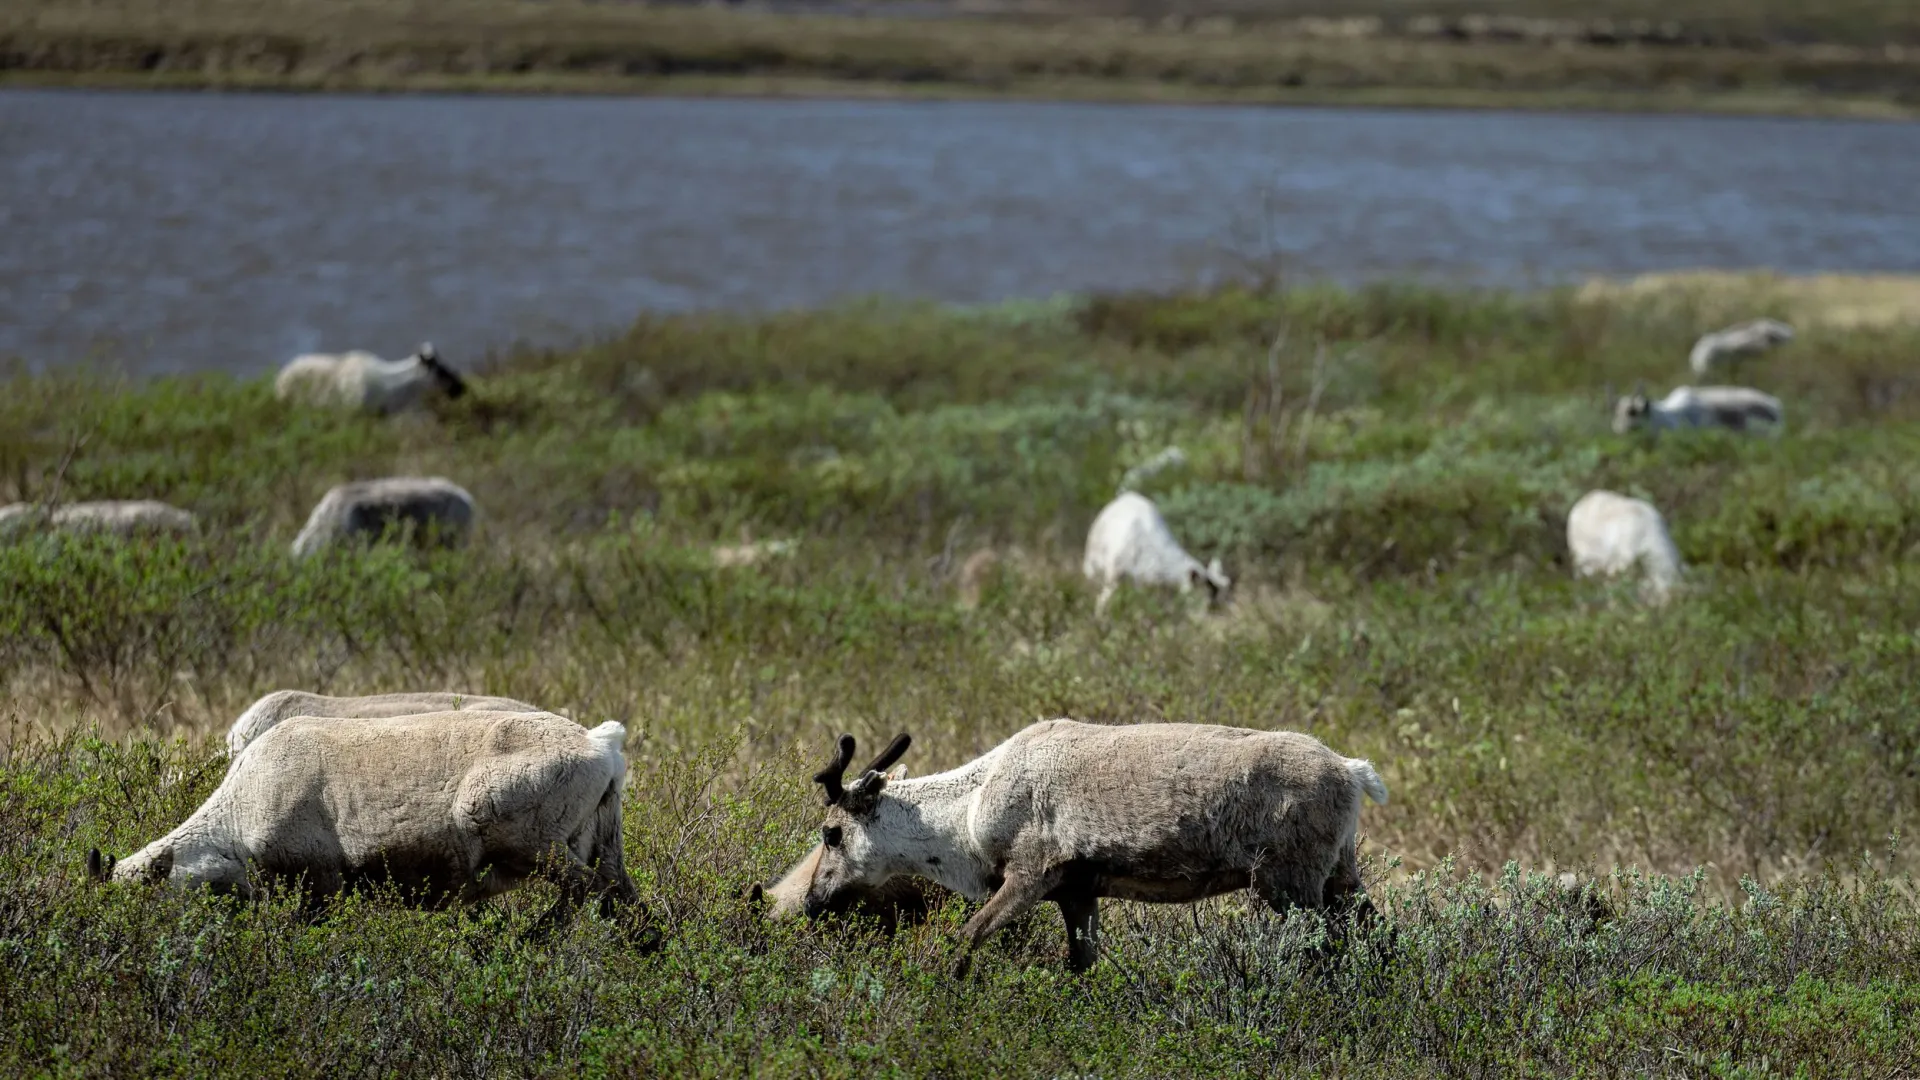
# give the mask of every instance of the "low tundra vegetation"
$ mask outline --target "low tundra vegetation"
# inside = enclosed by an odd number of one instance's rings
[[[1920,332],[1815,326],[1739,375],[1786,404],[1782,437],[1613,435],[1609,394],[1685,383],[1687,350],[1700,331],[1769,312],[1762,297],[1694,304],[1384,287],[1104,297],[1012,316],[877,303],[771,316],[653,318],[587,348],[496,356],[460,400],[396,419],[317,414],[275,402],[269,380],[199,376],[130,381],[99,371],[9,378],[0,399],[0,502],[154,497],[195,512],[199,535],[143,542],[36,533],[0,545],[0,1072],[57,1075],[1031,1074],[1856,1076],[1908,1072],[1920,1058],[1920,913],[1907,834],[1920,810],[1920,479]],[[962,901],[890,936],[865,923],[765,922],[741,896],[808,850],[823,813],[809,778],[842,730],[875,747],[909,730],[914,775],[959,764],[1041,716],[1103,721],[1184,720],[1304,731],[1379,766],[1393,799],[1362,812],[1366,874],[1390,932],[1334,935],[1312,915],[1277,921],[1237,896],[1183,909],[1105,904],[1102,961],[1084,977],[1065,974],[1051,908],[979,954],[966,981],[950,978]],[[255,696],[284,686],[338,694],[448,688],[507,695],[632,730],[625,824],[629,869],[669,943],[642,956],[615,925],[587,917],[541,943],[520,936],[553,898],[536,886],[469,913],[415,911],[376,893],[309,917],[288,896],[250,904],[87,882],[88,848],[126,855],[183,820],[224,775],[223,731]],[[1172,444],[1185,459],[1141,482],[1187,550],[1234,576],[1234,602],[1218,613],[1131,588],[1096,620],[1078,546],[1124,475]],[[291,560],[286,547],[320,494],[339,482],[393,474],[445,475],[475,496],[474,542],[458,552],[376,547]],[[1686,589],[1664,609],[1639,605],[1631,583],[1575,582],[1564,548],[1565,511],[1593,487],[1647,498],[1665,515],[1687,568]],[[981,547],[999,551],[963,609],[954,578]],[[785,555],[736,565],[714,548],[776,540]]]

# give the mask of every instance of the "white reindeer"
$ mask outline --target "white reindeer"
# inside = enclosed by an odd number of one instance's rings
[[[284,720],[294,717],[376,719],[451,711],[474,711],[540,713],[548,711],[515,699],[451,692],[405,692],[349,697],[330,697],[297,690],[279,690],[260,697],[238,717],[225,737],[229,755],[237,757],[247,745]]]
[[[1681,562],[1660,512],[1647,502],[1600,489],[1585,494],[1572,508],[1567,517],[1567,541],[1578,576],[1615,576],[1635,572],[1642,573],[1642,597],[1655,604],[1666,603],[1680,580]]]
[[[1203,586],[1208,590],[1210,605],[1218,606],[1227,597],[1232,583],[1217,558],[1204,565],[1187,553],[1173,536],[1156,505],[1142,494],[1123,492],[1097,514],[1087,538],[1083,563],[1083,575],[1100,586],[1095,614],[1103,614],[1123,579],[1148,586],[1174,586],[1184,593]]]
[[[1655,431],[1717,427],[1745,433],[1755,423],[1780,425],[1784,415],[1780,400],[1755,389],[1730,386],[1682,387],[1675,389],[1659,402],[1651,402],[1641,391],[1621,398],[1616,403],[1613,425],[1615,433],[1626,434],[1640,425]]]
[[[1307,735],[1178,723],[1104,727],[1057,718],[1033,724],[958,770],[894,782],[884,771],[908,749],[909,737],[902,733],[850,786],[842,783],[856,746],[851,735],[840,738],[835,759],[814,778],[825,790],[828,809],[804,904],[809,915],[829,911],[846,898],[904,876],[922,877],[984,904],[961,931],[968,952],[1042,901],[1056,902],[1066,923],[1070,968],[1083,971],[1097,959],[1098,898],[1111,897],[1154,903],[1186,903],[1249,887],[1278,912],[1293,906],[1369,914],[1355,855],[1362,798],[1385,803],[1388,790],[1369,762],[1342,757]]]
[[[458,547],[466,543],[474,514],[474,500],[466,490],[442,477],[392,477],[341,484],[331,489],[315,507],[291,548],[295,557],[307,557],[327,547],[348,542],[371,542],[390,537],[394,532],[411,530],[413,543],[422,546]]]
[[[359,349],[342,354],[302,354],[287,363],[277,377],[275,387],[279,399],[303,404],[341,407],[382,415],[416,409],[436,394],[455,400],[466,392],[465,380],[443,363],[431,343],[423,343],[413,355],[398,361],[387,361]]]
[[[1694,345],[1689,355],[1689,367],[1696,376],[1706,376],[1716,367],[1730,367],[1747,358],[1761,354],[1794,339],[1794,331],[1785,323],[1768,318],[1761,318],[1703,335]]]
[[[476,903],[542,876],[560,885],[560,898],[539,922],[546,929],[566,917],[578,902],[598,894],[603,913],[638,898],[623,861],[621,795],[626,776],[625,727],[612,721],[590,730],[554,714],[445,712],[376,720],[300,717],[285,719],[245,747],[216,791],[177,828],[122,861],[103,860],[96,848],[87,859],[94,879],[198,887],[249,897],[258,880],[297,880],[311,905],[349,888],[389,883],[420,904]]]

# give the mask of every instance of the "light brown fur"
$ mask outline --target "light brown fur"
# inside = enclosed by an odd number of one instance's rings
[[[278,690],[261,697],[246,709],[230,728],[226,738],[229,753],[237,756],[247,744],[284,720],[296,716],[377,719],[447,711],[482,711],[539,713],[547,710],[514,699],[452,692],[403,692],[352,697],[333,697],[294,690]]]
[[[497,712],[444,712],[378,720],[289,717],[247,745],[216,792],[178,828],[110,869],[114,880],[199,885],[245,896],[259,879],[298,880],[313,901],[360,885],[391,883],[416,903],[476,903],[541,875],[561,885],[561,897],[540,923],[550,927],[587,896],[600,895],[602,908],[638,898],[624,865],[620,840],[625,728],[612,721],[590,731],[558,715]]]

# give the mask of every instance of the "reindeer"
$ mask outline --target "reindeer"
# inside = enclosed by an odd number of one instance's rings
[[[276,396],[283,400],[310,405],[337,406],[383,416],[420,407],[430,396],[438,395],[452,401],[468,392],[464,379],[442,361],[432,343],[424,343],[409,357],[392,362],[357,349],[343,354],[303,354],[288,362],[275,379]]]
[[[834,759],[813,778],[824,789],[827,813],[803,906],[809,915],[830,912],[850,895],[871,891],[901,876],[926,878],[985,905],[964,925],[961,972],[980,944],[1043,901],[1057,904],[1066,926],[1069,969],[1084,972],[1098,959],[1098,899],[1108,897],[1152,903],[1187,903],[1249,887],[1276,912],[1298,907],[1371,916],[1356,862],[1356,839],[1363,798],[1385,803],[1388,791],[1370,762],[1343,757],[1304,734],[1173,723],[1102,727],[1062,718],[1035,723],[958,770],[896,782],[885,772],[911,745],[903,732],[848,786],[843,778],[856,750],[852,735],[841,736]]]
[[[1144,585],[1172,586],[1184,593],[1203,586],[1208,591],[1209,605],[1217,607],[1227,599],[1232,583],[1217,557],[1204,565],[1180,547],[1156,505],[1143,495],[1126,490],[1099,512],[1088,533],[1083,560],[1083,576],[1099,585],[1095,615],[1103,614],[1123,579]]]
[[[451,711],[382,719],[289,717],[245,744],[216,791],[177,828],[123,860],[104,859],[96,848],[87,857],[88,874],[96,880],[199,888],[249,898],[263,879],[297,881],[310,907],[320,908],[330,896],[365,884],[392,882],[414,901],[434,906],[478,903],[541,876],[559,885],[560,896],[535,927],[541,933],[565,920],[580,902],[596,896],[603,915],[637,902],[638,893],[623,864],[621,796],[627,773],[624,725],[610,721],[589,730],[564,717],[542,713]]]
[[[1641,386],[1633,394],[1617,399],[1612,427],[1617,434],[1626,434],[1640,425],[1655,431],[1711,427],[1723,427],[1736,432],[1747,432],[1751,423],[1781,424],[1784,415],[1780,400],[1755,389],[1731,386],[1683,387],[1675,389],[1659,402],[1650,401]]]
[[[1641,590],[1643,598],[1654,605],[1665,603],[1681,580],[1681,561],[1661,514],[1650,502],[1596,489],[1583,496],[1570,510],[1567,521],[1567,540],[1578,577],[1615,576],[1637,571],[1643,575]]]
[[[1689,354],[1689,367],[1696,376],[1706,376],[1716,367],[1730,367],[1745,359],[1759,355],[1794,339],[1794,331],[1785,323],[1769,318],[1761,318],[1706,334],[1697,340]]]
[[[442,477],[398,476],[340,484],[329,490],[315,507],[290,548],[295,558],[306,558],[330,547],[352,543],[368,543],[395,538],[394,533],[411,530],[410,540],[418,547],[459,547],[467,542],[475,512],[473,497],[464,488]]]

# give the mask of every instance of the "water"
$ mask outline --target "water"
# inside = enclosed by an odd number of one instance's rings
[[[1690,117],[959,103],[712,101],[585,98],[246,96],[5,91],[0,97],[0,352],[42,367],[101,357],[135,370],[269,371],[298,351],[360,347],[394,356],[429,338],[457,365],[516,341],[562,342],[625,325],[641,310],[772,309],[876,292],[966,302],[1190,282],[1279,254],[1288,269],[1346,279],[1418,274],[1517,284],[1578,274],[1700,266],[1769,266],[1786,271],[1920,271],[1920,125]]]

